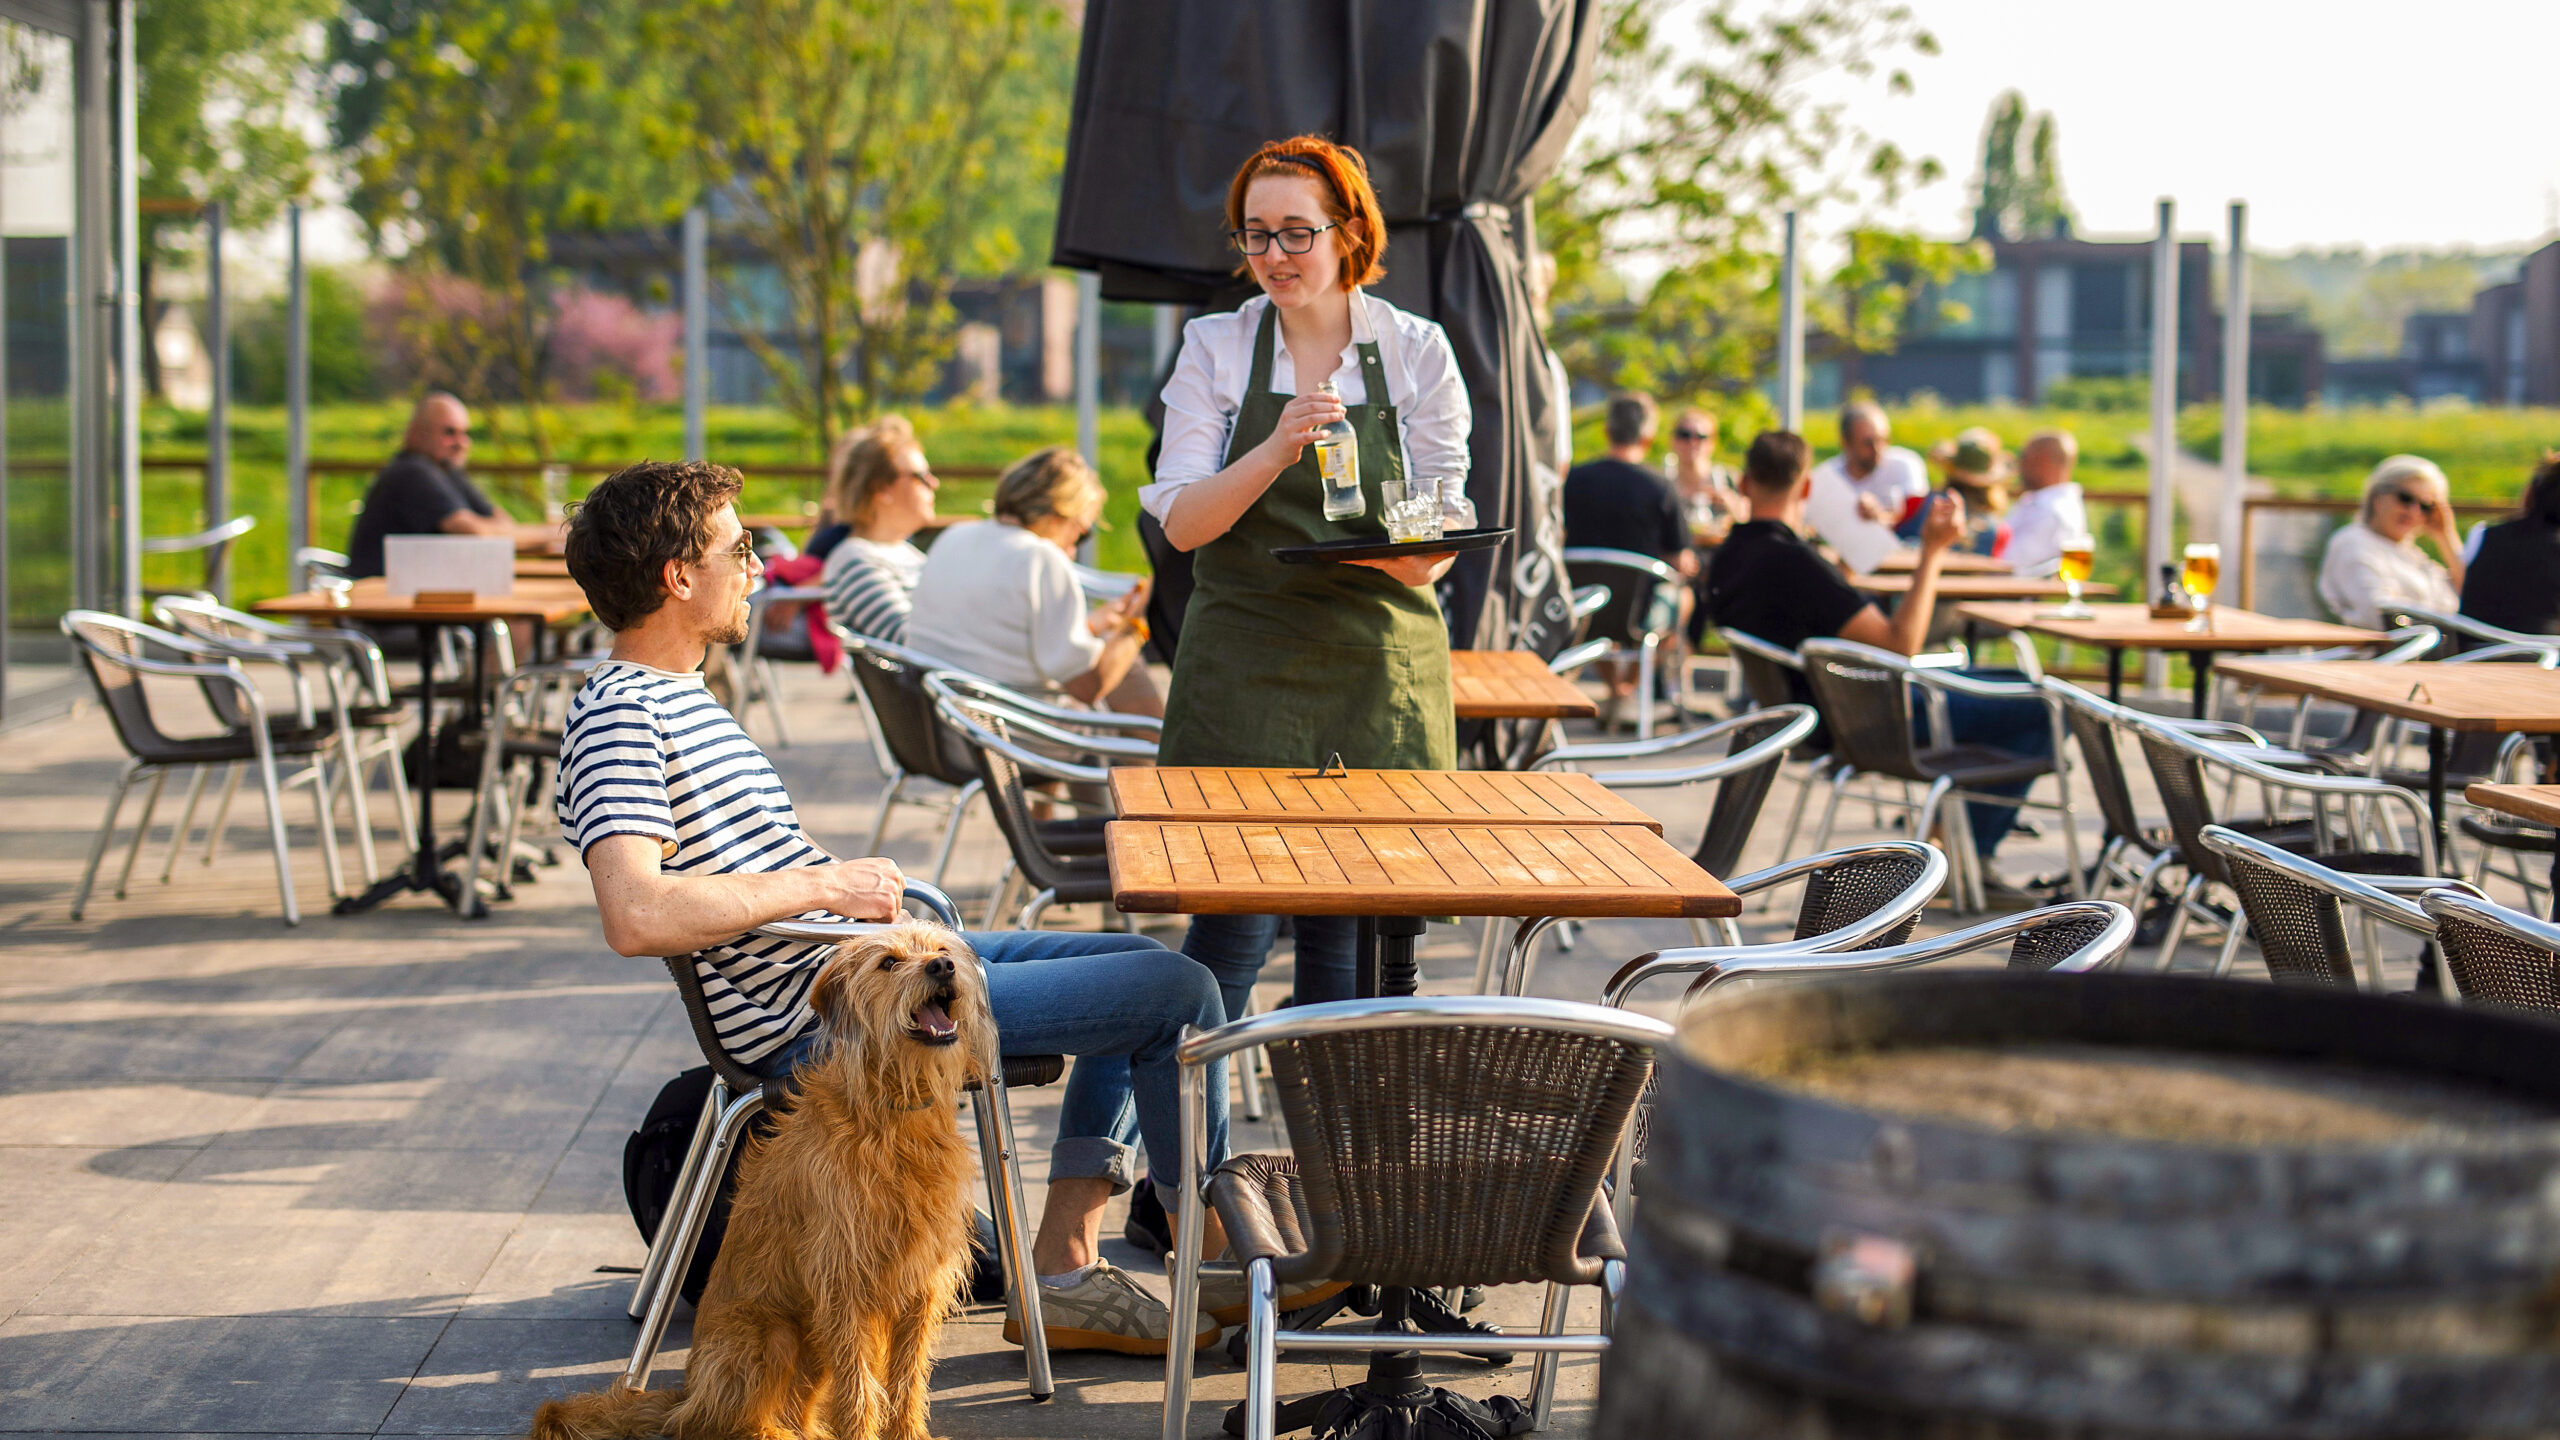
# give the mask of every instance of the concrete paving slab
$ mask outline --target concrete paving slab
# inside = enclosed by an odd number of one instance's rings
[[[381,1435],[523,1435],[536,1408],[547,1400],[604,1387],[621,1373],[635,1326],[617,1316],[607,1320],[557,1317],[494,1319],[458,1317],[450,1323],[377,1433]]]
[[[117,1173],[103,1173],[91,1163],[99,1152],[68,1148],[0,1148],[0,1257],[0,1319],[14,1315],[64,1269],[99,1242],[102,1234],[132,1208],[145,1202],[189,1160],[190,1151],[151,1147],[122,1152],[126,1165]]]
[[[15,1431],[373,1433],[390,1413],[447,1324],[442,1317],[242,1316],[173,1319],[104,1313],[84,1316],[20,1315],[0,1328],[0,1423]]]
[[[52,1082],[29,1078],[0,1081],[0,1146],[54,1146],[87,1148],[163,1144],[191,1147],[242,1122],[272,1086],[265,1081],[121,1082]]]

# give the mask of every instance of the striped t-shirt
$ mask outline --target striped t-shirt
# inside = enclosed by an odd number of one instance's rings
[[[805,833],[769,759],[707,690],[700,673],[678,674],[618,660],[596,666],[568,709],[561,749],[557,807],[563,833],[580,852],[611,835],[639,835],[660,843],[663,869],[672,874],[763,873],[832,861]],[[751,1064],[816,1024],[804,998],[831,946],[746,937],[699,952],[697,966],[719,1042],[737,1060]],[[841,918],[815,910],[798,918],[819,920]]]
[[[840,543],[828,557],[821,583],[827,592],[828,615],[857,635],[903,644],[907,619],[926,556],[909,543],[882,544],[853,536]]]

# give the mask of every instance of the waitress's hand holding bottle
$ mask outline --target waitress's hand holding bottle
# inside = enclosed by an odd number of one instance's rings
[[[1256,448],[1273,478],[1303,457],[1304,449],[1318,439],[1329,426],[1345,421],[1348,413],[1338,394],[1326,387],[1295,395],[1285,406],[1271,434]]]

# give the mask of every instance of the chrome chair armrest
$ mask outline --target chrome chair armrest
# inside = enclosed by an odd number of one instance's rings
[[[1530,768],[1539,769],[1584,762],[1648,758],[1675,753],[1729,734],[1755,722],[1763,722],[1784,711],[1796,711],[1779,732],[1790,749],[1809,735],[1818,723],[1818,717],[1810,706],[1791,705],[1751,711],[1741,716],[1654,739],[1561,746],[1539,757]],[[1614,772],[1602,777],[1608,784],[1634,783],[1623,774]],[[1723,769],[1693,778],[1712,778]],[[1734,757],[1725,757],[1709,765],[1720,765]]]
[[[2112,901],[2073,901],[2001,918],[1967,929],[1878,949],[1833,952],[1793,945],[1698,947],[1662,951],[1630,961],[1610,980],[1605,1003],[1616,1005],[1641,982],[1666,974],[1693,974],[1702,977],[1692,990],[1702,990],[1738,976],[1759,975],[1809,976],[1864,973],[1898,969],[1962,955],[2016,938],[2033,929],[2103,917],[2106,928],[2078,951],[2053,965],[2048,973],[2087,973],[2117,962],[2131,943],[2136,921],[2128,908]]]
[[[1075,730],[1094,729],[1149,735],[1161,734],[1163,720],[1159,717],[1060,706],[936,662],[922,666],[928,693],[960,693],[974,699],[994,701],[1010,713],[1025,715]],[[936,681],[941,683],[941,691],[935,691]],[[865,641],[861,644],[876,645],[880,642]]]
[[[1609,656],[1616,647],[1608,640],[1588,640],[1560,651],[1547,662],[1552,674],[1569,675],[1592,663]]]
[[[876,932],[898,922],[782,920],[755,927],[750,933],[764,937],[809,941],[833,941]],[[910,878],[905,881],[902,900],[931,912],[931,917],[954,931],[962,929],[956,906],[942,890],[924,881]]]

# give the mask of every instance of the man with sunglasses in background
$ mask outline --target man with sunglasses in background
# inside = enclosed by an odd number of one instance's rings
[[[384,541],[388,535],[433,534],[512,536],[515,520],[474,485],[463,468],[470,450],[470,418],[462,401],[447,392],[429,392],[415,407],[403,439],[402,450],[374,477],[348,544],[349,572],[358,579],[385,574]]]

